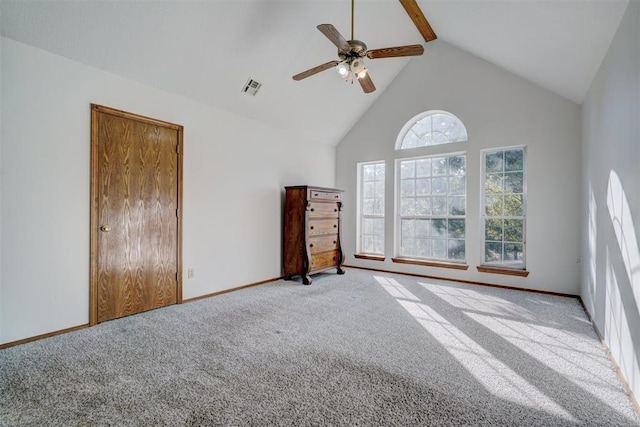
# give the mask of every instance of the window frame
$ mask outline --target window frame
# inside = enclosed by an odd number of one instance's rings
[[[467,177],[468,161],[468,151],[453,151],[442,153],[399,158],[395,159],[394,168],[394,258],[394,262],[407,263],[413,263],[425,265],[440,266],[449,266],[452,268],[462,268],[466,269],[467,263],[467,222],[468,214],[467,210],[468,202],[468,181]],[[465,247],[465,255],[463,260],[456,260],[448,258],[441,258],[432,256],[428,257],[422,257],[406,255],[401,254],[402,242],[402,220],[407,218],[402,216],[401,209],[401,202],[402,198],[401,189],[402,182],[401,175],[401,162],[406,161],[413,160],[456,157],[457,156],[464,156],[465,160],[465,212],[464,216],[452,216],[448,213],[434,218],[434,215],[426,216],[415,215],[411,218],[420,219],[464,219],[464,238],[460,239],[464,241]],[[446,198],[450,197],[448,190]]]
[[[375,161],[357,162],[357,201],[356,242],[356,257],[364,258],[371,257],[375,258],[384,257],[386,242],[386,229],[385,225],[386,219],[386,181],[387,169],[385,160]],[[385,178],[381,181],[384,183],[384,190],[382,199],[383,209],[383,214],[363,214],[364,198],[364,167],[371,165],[383,165]],[[363,250],[363,240],[365,235],[363,232],[364,222],[363,220],[368,218],[382,219],[383,223],[382,238],[382,252],[367,252]],[[372,181],[377,183],[377,180]]]
[[[516,145],[512,146],[489,148],[480,150],[480,207],[479,211],[480,221],[480,254],[479,271],[488,272],[492,270],[504,270],[516,272],[522,271],[526,271],[527,265],[527,210],[528,204],[527,183],[528,179],[527,164],[528,151],[526,145]],[[504,215],[493,217],[486,216],[486,179],[487,175],[486,168],[486,154],[493,153],[510,151],[512,150],[523,150],[523,191],[522,216],[514,216]],[[493,262],[486,262],[485,258],[486,236],[486,218],[493,218],[505,220],[514,219],[523,220],[522,241],[522,263],[517,265],[510,265],[504,262],[499,263]],[[503,235],[502,241],[503,245],[505,241]],[[508,194],[503,191],[502,195]]]

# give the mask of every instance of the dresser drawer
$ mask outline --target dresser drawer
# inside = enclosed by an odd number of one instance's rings
[[[311,266],[310,270],[316,270],[329,267],[336,266],[338,261],[338,251],[333,251],[331,252],[327,252],[311,255]]]
[[[332,217],[337,218],[339,214],[338,203],[316,202],[310,202],[308,212],[310,217]]]
[[[338,224],[339,220],[337,219],[316,219],[308,221],[308,235],[310,236],[330,234],[334,234],[338,232]]]
[[[334,251],[338,249],[338,237],[337,233],[332,235],[329,235],[313,237],[309,238],[309,243],[311,254],[315,254],[321,252]]]
[[[330,200],[341,201],[342,197],[342,194],[337,192],[324,191],[318,190],[311,190],[310,193],[310,197],[311,199],[322,200]]]

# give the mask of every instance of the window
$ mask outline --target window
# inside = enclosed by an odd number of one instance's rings
[[[376,162],[374,163],[365,163],[359,164],[359,213],[359,237],[358,252],[363,254],[384,255],[384,225],[385,191],[385,162]]]
[[[460,153],[443,156],[397,160],[398,181],[398,219],[399,241],[397,253],[400,257],[465,263],[466,171],[466,154]]]
[[[411,119],[402,129],[398,136],[396,143],[396,150],[408,149],[412,148],[467,141],[467,132],[462,122],[454,115],[445,111],[428,111],[420,114]]]
[[[523,147],[487,151],[483,152],[483,167],[482,177],[483,199],[483,265],[505,268],[520,269],[525,269],[525,211],[526,207],[525,192],[525,151]]]

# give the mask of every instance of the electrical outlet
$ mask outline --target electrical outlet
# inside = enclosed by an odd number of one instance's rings
[[[195,275],[194,270],[193,268],[189,268],[187,271],[188,278],[194,278]]]

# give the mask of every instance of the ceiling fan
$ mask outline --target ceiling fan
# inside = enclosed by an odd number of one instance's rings
[[[334,67],[340,76],[353,83],[354,76],[357,79],[365,93],[370,93],[377,90],[364,63],[363,58],[372,59],[423,55],[424,49],[422,45],[418,44],[369,50],[364,42],[354,39],[354,0],[351,1],[351,40],[346,40],[332,24],[321,24],[317,26],[318,30],[324,34],[338,49],[338,55],[340,59],[327,62],[293,76],[294,80],[298,81],[306,78],[328,69]],[[437,37],[415,0],[400,0],[400,1],[426,42],[434,41]]]

